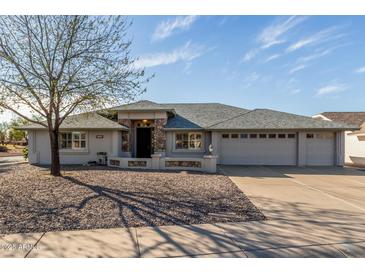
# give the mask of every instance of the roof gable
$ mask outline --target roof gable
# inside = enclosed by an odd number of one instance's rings
[[[169,108],[164,104],[160,104],[150,101],[146,100],[142,100],[134,103],[126,104],[111,108],[111,110],[124,111],[150,111],[167,111],[174,112],[174,110],[170,108]]]

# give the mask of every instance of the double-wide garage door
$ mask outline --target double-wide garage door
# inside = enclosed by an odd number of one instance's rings
[[[230,165],[234,164],[241,165],[297,165],[298,153],[298,137],[296,133],[285,133],[222,133],[221,144],[220,163]],[[306,135],[306,143],[305,150],[301,153],[305,153],[306,165],[334,165],[334,134],[330,133],[322,134],[311,133]]]

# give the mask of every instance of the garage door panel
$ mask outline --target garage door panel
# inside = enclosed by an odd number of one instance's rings
[[[306,156],[307,162],[305,163],[309,166],[330,166],[334,165],[335,149],[335,137],[333,133],[314,133],[312,138],[306,138]]]
[[[249,139],[251,138],[243,139],[238,138],[236,139],[222,139],[221,156],[221,164],[226,164],[260,165],[296,165],[297,161],[296,150],[297,152],[297,143],[296,138],[274,139]]]

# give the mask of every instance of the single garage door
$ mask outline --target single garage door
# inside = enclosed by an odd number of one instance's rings
[[[221,141],[221,152],[220,163],[223,164],[259,165],[297,165],[297,137],[296,133],[223,133]]]
[[[335,164],[335,133],[306,133],[306,165],[311,166],[331,166]]]

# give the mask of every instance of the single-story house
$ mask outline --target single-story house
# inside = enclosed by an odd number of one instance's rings
[[[344,131],[357,129],[342,123],[317,119],[268,109],[256,109],[252,110],[216,103],[161,104],[149,101],[138,101],[109,109],[117,112],[117,119],[113,120],[104,117],[96,112],[74,115],[67,118],[61,126],[59,138],[61,164],[85,164],[91,161],[96,161],[101,154],[107,155],[107,165],[127,168],[176,169],[188,169],[215,172],[217,164],[234,165],[275,165],[310,166],[314,165],[331,166],[342,166],[344,162]],[[29,145],[29,163],[34,164],[50,164],[50,144],[47,130],[40,125],[32,124],[21,128],[28,131]]]
[[[345,132],[345,164],[350,165],[365,166],[365,112],[324,112],[313,116],[313,118],[320,119],[327,121],[331,121],[348,124],[359,129],[360,130],[350,130]]]

